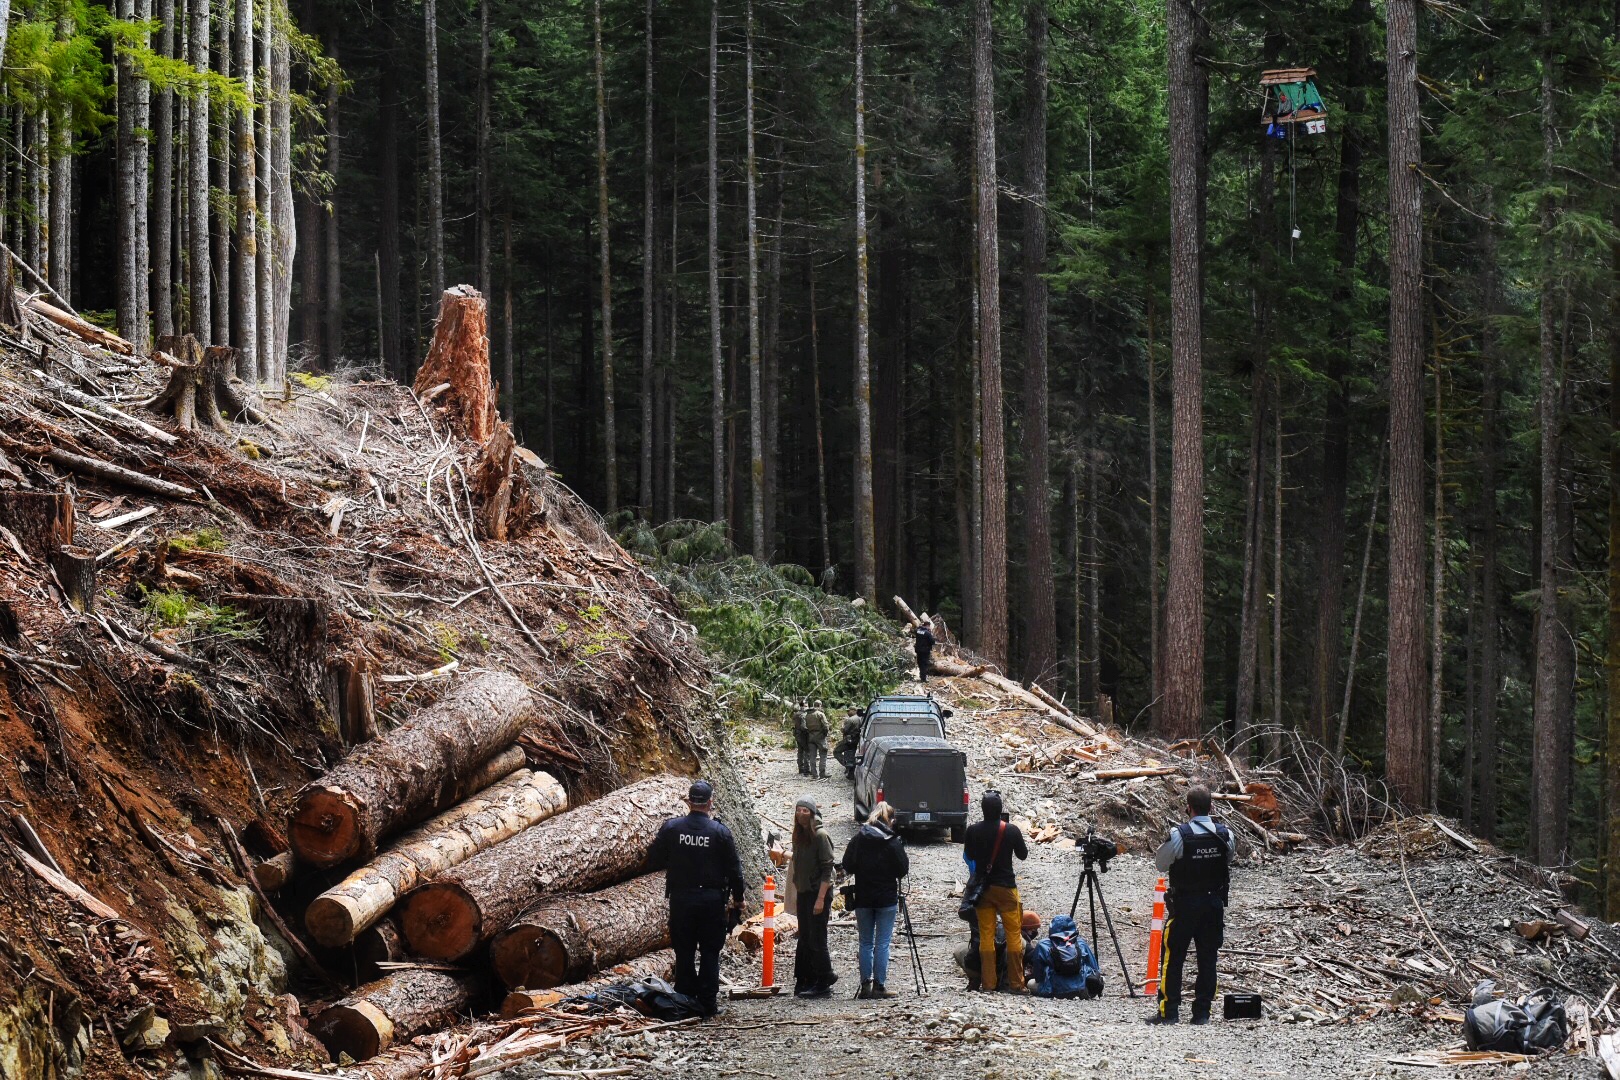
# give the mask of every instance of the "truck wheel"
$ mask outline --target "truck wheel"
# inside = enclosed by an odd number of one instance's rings
[[[950,841],[955,844],[960,844],[965,842],[966,826],[951,826],[949,831]]]

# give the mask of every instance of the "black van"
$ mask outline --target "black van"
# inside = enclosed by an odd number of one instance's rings
[[[895,811],[896,826],[905,829],[948,828],[952,842],[959,843],[964,840],[969,808],[969,794],[965,772],[966,754],[939,738],[914,736],[881,736],[863,742],[854,775],[854,812],[857,821],[864,821],[879,801],[887,802]]]

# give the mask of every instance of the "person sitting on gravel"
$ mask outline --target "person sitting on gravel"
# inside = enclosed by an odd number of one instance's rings
[[[898,908],[901,880],[909,873],[909,860],[902,840],[893,828],[894,810],[887,802],[879,802],[864,825],[849,842],[841,861],[843,870],[854,875],[854,908],[859,932],[859,966],[861,985],[855,996],[859,999],[889,999],[899,995],[886,989],[891,944]]]
[[[1033,991],[1033,987],[1029,985],[1035,977],[1034,964],[1034,953],[1037,940],[1040,936],[1041,922],[1040,917],[1035,913],[1026,909],[1023,913],[1021,927],[1021,936],[1023,940],[1024,976],[1026,984]]]
[[[835,864],[832,839],[824,827],[815,800],[805,796],[796,802],[793,826],[793,847],[789,870],[789,879],[795,892],[799,933],[795,962],[795,996],[807,998],[826,998],[838,977],[832,971],[828,943],[828,927]]]
[[[974,909],[978,925],[981,951],[992,939],[998,916],[1004,929],[1008,954],[1006,971],[1015,975],[1023,972],[1022,908],[1012,859],[1027,860],[1028,850],[1024,837],[1017,826],[1003,820],[1001,793],[993,789],[985,792],[981,798],[983,820],[967,827],[963,856],[986,883],[983,894]],[[991,954],[985,951],[981,964],[984,991],[996,991],[999,982]],[[1026,990],[1021,978],[1015,986],[1007,985],[1008,992],[1021,993]]]
[[[978,992],[982,986],[981,970],[982,958],[977,920],[971,920],[969,924],[969,936],[967,942],[954,950],[954,960],[967,979],[967,991]],[[1004,983],[1006,979],[1006,940],[1004,930],[998,925],[996,930],[994,952],[998,981]]]
[[[1095,957],[1089,945],[1079,934],[1074,920],[1066,914],[1053,917],[1048,935],[1036,942],[1030,954],[1034,995],[1045,997],[1089,999],[1100,994],[1103,986]]]

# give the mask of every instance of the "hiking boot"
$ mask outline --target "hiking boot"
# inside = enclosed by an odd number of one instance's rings
[[[863,981],[854,996],[855,999],[860,1000],[867,999],[873,996],[872,991],[873,983],[869,981]]]
[[[1163,1014],[1156,1012],[1145,1019],[1145,1022],[1150,1025],[1175,1025],[1180,1021],[1177,1012],[1172,1011]]]
[[[1210,1021],[1210,1017],[1208,1013],[1202,1013],[1194,1012],[1190,1019],[1189,1023],[1196,1026],[1207,1025]]]
[[[893,999],[901,996],[896,992],[888,991],[882,982],[874,982],[866,996],[875,999]]]

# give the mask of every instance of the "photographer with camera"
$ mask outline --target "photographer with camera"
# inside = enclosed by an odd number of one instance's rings
[[[886,988],[892,939],[899,908],[901,880],[909,873],[909,861],[903,841],[893,828],[894,810],[887,802],[879,802],[862,827],[850,841],[841,860],[842,869],[855,876],[851,907],[856,915],[859,938],[860,988],[854,996],[858,999],[889,999],[899,996]]]
[[[1212,795],[1206,786],[1194,786],[1186,793],[1189,821],[1176,827],[1154,857],[1157,867],[1168,874],[1162,972],[1157,1011],[1146,1022],[1154,1024],[1178,1023],[1184,964],[1190,947],[1196,947],[1198,967],[1191,1020],[1196,1025],[1208,1022],[1215,992],[1217,955],[1224,938],[1224,912],[1229,896],[1230,868],[1236,854],[1231,830],[1211,820]]]
[[[666,820],[650,847],[646,871],[665,870],[670,939],[676,958],[674,989],[695,999],[706,1016],[716,1015],[721,951],[729,928],[739,920],[746,889],[739,854],[731,830],[712,817],[713,787],[699,779],[690,785],[687,801],[690,813]]]
[[[967,827],[963,856],[973,870],[963,896],[963,909],[971,908],[978,927],[981,987],[989,993],[998,989],[995,931],[998,917],[1003,928],[1007,954],[1007,992],[1024,993],[1023,968],[1022,908],[1013,866],[1014,857],[1022,861],[1028,857],[1027,843],[1018,827],[1007,821],[1000,792],[991,788],[980,797],[984,820]]]

